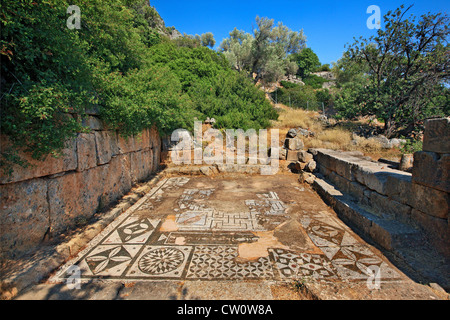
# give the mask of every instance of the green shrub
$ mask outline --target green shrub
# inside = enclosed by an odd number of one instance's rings
[[[303,79],[304,84],[311,87],[315,89],[321,89],[323,85],[323,83],[327,82],[327,80],[323,78],[316,75],[311,74],[309,75]]]
[[[415,152],[422,151],[423,147],[423,143],[421,140],[407,139],[405,144],[404,142],[400,148],[401,153],[404,154],[414,154]]]
[[[146,0],[117,0],[113,1],[83,0],[79,3],[84,18],[80,30],[69,30],[65,25],[68,0],[50,0],[41,2],[4,0],[0,8],[1,33],[0,48],[1,65],[0,114],[1,133],[8,136],[12,144],[9,148],[2,147],[0,161],[2,171],[7,172],[13,163],[27,165],[18,155],[21,149],[31,153],[35,159],[43,159],[49,154],[59,155],[66,140],[87,129],[82,126],[85,109],[97,106],[106,125],[124,135],[135,134],[155,124],[161,133],[166,134],[177,128],[192,128],[195,116],[201,120],[211,117],[217,118],[217,126],[231,128],[261,128],[269,126],[269,120],[277,119],[277,114],[265,97],[264,93],[253,85],[252,81],[230,68],[223,55],[204,47],[182,46],[159,35],[154,27],[161,24],[159,14],[151,9]]]
[[[286,81],[281,81],[280,83],[283,87],[287,89],[300,88],[300,85],[298,84]]]
[[[284,104],[293,108],[299,108],[313,110],[317,110],[317,101],[315,91],[311,87],[307,86],[300,86],[297,88],[288,89],[284,88],[280,88],[275,92],[272,93],[272,97],[280,103]]]
[[[330,66],[329,64],[325,64],[323,65],[317,69],[317,72],[325,72],[323,71],[330,72],[331,70]]]

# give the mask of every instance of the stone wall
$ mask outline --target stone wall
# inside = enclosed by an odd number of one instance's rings
[[[80,133],[75,139],[68,141],[62,156],[56,158],[49,156],[42,162],[34,160],[27,154],[21,154],[33,164],[27,168],[15,167],[12,176],[0,176],[1,209],[0,224],[1,256],[14,257],[34,248],[46,237],[63,233],[78,224],[91,218],[99,209],[114,202],[130,191],[131,187],[136,183],[147,179],[159,168],[161,145],[159,134],[155,128],[143,131],[140,135],[126,139],[120,136],[114,131],[106,130],[100,120],[94,116],[89,116],[85,123],[92,129],[90,133]],[[2,144],[7,142],[7,138],[2,136]]]
[[[341,192],[351,196],[362,208],[376,217],[381,224],[397,223],[399,225],[420,229],[437,249],[445,255],[450,256],[450,229],[449,225],[450,181],[449,177],[450,167],[450,153],[449,142],[450,118],[432,120],[427,122],[425,131],[423,151],[415,153],[412,174],[390,168],[388,164],[375,162],[365,157],[359,152],[345,152],[321,149],[312,150],[319,172]],[[373,231],[367,230],[368,235]]]

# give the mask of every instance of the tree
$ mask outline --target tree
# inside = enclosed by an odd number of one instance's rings
[[[224,39],[220,46],[221,51],[223,52],[227,60],[229,61],[233,68],[237,69],[240,72],[248,69],[252,62],[252,56],[253,36],[250,34],[243,31],[238,30],[235,28],[230,34],[230,38]]]
[[[298,68],[297,74],[302,78],[306,77],[312,72],[316,71],[321,65],[318,57],[311,48],[305,48],[298,53],[294,53],[292,56],[293,61],[297,62]]]
[[[274,28],[274,20],[257,16],[256,19],[256,26],[253,31],[254,35],[254,39],[252,51],[253,62],[251,72],[257,75],[255,81],[260,80],[264,82],[272,82],[278,80],[289,71],[290,72],[295,70],[294,65],[290,59],[288,58],[289,54],[295,54],[305,47],[306,39],[302,31],[296,32],[289,29],[280,22]]]
[[[414,15],[405,20],[405,16],[411,7],[406,9],[402,6],[393,12],[389,11],[384,18],[385,30],[378,30],[377,35],[367,39],[359,38],[348,50],[348,56],[351,61],[365,66],[368,70],[366,82],[356,92],[360,113],[368,115],[374,115],[384,120],[385,125],[384,130],[387,137],[391,136],[401,127],[414,127],[421,121],[433,115],[444,115],[443,106],[432,102],[429,98],[435,96],[444,83],[448,84],[450,77],[450,47],[448,42],[449,34],[449,19],[448,15],[440,13],[435,14],[429,13],[422,16],[417,23]]]
[[[213,33],[209,32],[208,32],[201,35],[201,44],[206,47],[210,47],[212,49],[214,46],[216,42],[214,38],[214,37]]]
[[[280,22],[276,27],[272,19],[256,17],[256,25],[253,30],[253,34],[246,33],[235,28],[230,34],[230,37],[222,42],[220,47],[230,64],[239,71],[246,71],[255,76],[255,82],[260,80],[265,83],[277,81],[287,74],[295,74],[297,71],[297,65],[290,59],[289,55],[300,51],[305,46],[306,38],[302,31],[296,32],[289,29]]]

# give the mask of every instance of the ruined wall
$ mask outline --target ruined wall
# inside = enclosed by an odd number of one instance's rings
[[[450,256],[450,237],[449,216],[450,194],[450,180],[449,176],[450,168],[450,118],[427,121],[425,130],[423,151],[415,153],[413,170],[412,174],[390,168],[387,164],[371,161],[357,152],[344,152],[321,149],[312,150],[320,173],[343,193],[350,195],[365,209],[374,214],[377,218],[387,221],[397,221],[405,225],[421,229],[428,237],[434,246],[444,254]],[[374,230],[366,230],[369,235]]]
[[[143,131],[141,135],[125,139],[113,131],[107,130],[95,115],[91,115],[85,122],[91,129],[91,133],[81,133],[74,139],[68,142],[60,158],[49,157],[43,162],[34,161],[29,155],[23,154],[33,165],[25,169],[17,166],[11,176],[1,176],[0,181],[1,204],[0,225],[1,255],[9,257],[17,256],[36,246],[48,235],[57,235],[92,217],[99,209],[112,203],[128,193],[133,184],[147,179],[159,167],[161,146],[159,135],[155,128]],[[7,137],[2,137],[4,144]]]

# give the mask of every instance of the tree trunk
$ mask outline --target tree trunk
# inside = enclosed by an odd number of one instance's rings
[[[384,134],[389,140],[395,132],[395,124],[391,117],[387,119],[385,119]]]

